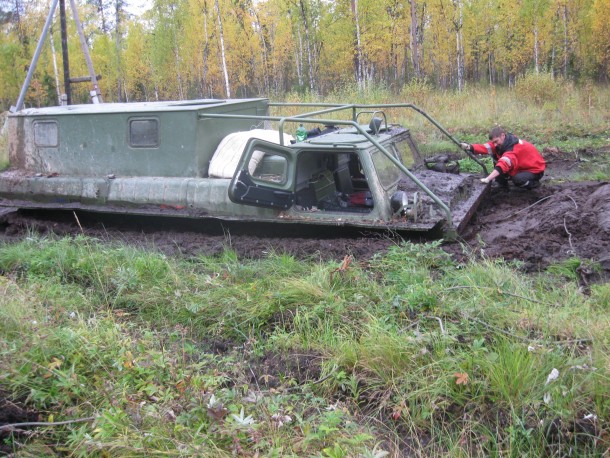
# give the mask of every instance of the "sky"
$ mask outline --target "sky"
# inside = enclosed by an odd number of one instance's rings
[[[128,12],[136,16],[140,16],[143,12],[152,7],[152,0],[128,0],[128,5],[126,9]]]

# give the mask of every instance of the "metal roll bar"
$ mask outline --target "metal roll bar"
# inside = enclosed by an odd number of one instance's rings
[[[358,116],[355,110],[362,109],[391,108],[405,108],[412,109],[423,116],[457,146],[460,147],[460,142],[453,136],[432,117],[419,107],[413,104],[377,104],[373,105],[363,104],[348,104],[322,103],[292,103],[270,102],[268,106],[283,107],[332,107],[326,110],[315,111],[293,116],[294,117],[305,117],[312,116],[329,112],[334,112],[348,109],[352,109],[352,120],[356,121]],[[470,151],[465,151],[468,156],[481,167],[486,177],[488,174],[487,167]]]

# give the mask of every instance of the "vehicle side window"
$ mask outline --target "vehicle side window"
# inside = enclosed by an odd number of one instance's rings
[[[415,163],[415,158],[414,160],[413,154],[407,141],[403,141],[398,143],[392,143],[391,146],[390,151],[408,168],[412,167]]]
[[[374,206],[374,201],[357,153],[349,152],[304,151],[299,154],[297,166],[296,201],[297,209],[304,211],[324,211],[362,213],[370,213]]]
[[[41,147],[56,147],[59,145],[58,130],[58,125],[56,121],[37,121],[33,123],[34,135],[34,142],[36,146]]]
[[[284,156],[270,152],[266,152],[255,150],[253,153],[248,166],[248,170],[254,181],[265,183],[280,185],[285,184],[288,178],[288,164],[287,160]]]
[[[154,148],[159,146],[159,123],[157,118],[133,118],[129,120],[128,137],[128,145],[135,148]]]

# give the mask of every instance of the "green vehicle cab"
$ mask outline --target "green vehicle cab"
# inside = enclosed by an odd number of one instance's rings
[[[271,103],[262,97],[256,99],[96,104],[23,109],[8,115],[10,168],[0,173],[0,207],[70,210],[268,223],[294,223],[388,229],[401,232],[441,230],[447,237],[455,236],[467,223],[488,187],[478,182],[473,175],[427,167],[408,129],[388,121],[386,113],[395,108],[415,109],[454,141],[448,133],[424,112],[409,104],[380,105],[326,104],[320,105]],[[308,130],[307,140],[296,142],[291,134],[302,123]],[[288,109],[299,114],[288,116],[272,116],[269,111]]]

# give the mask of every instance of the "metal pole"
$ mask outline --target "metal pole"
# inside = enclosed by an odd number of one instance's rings
[[[77,30],[80,38],[81,48],[84,54],[93,87],[93,91],[91,91],[91,95],[93,103],[103,103],[97,80],[87,45],[81,23],[78,14],[75,2],[74,0],[70,0],[70,3]]]
[[[56,54],[54,44],[53,32],[53,28],[51,27],[49,32],[50,44],[51,44],[52,58],[54,73],[56,88],[57,101],[58,105],[61,105],[61,95],[60,91],[59,82]]]
[[[11,107],[10,111],[15,112],[21,110],[24,102],[25,96],[36,66],[49,29],[51,25],[54,13],[57,6],[58,0],[54,0],[48,15],[41,35],[25,80],[15,107]]]
[[[69,62],[67,38],[67,26],[66,21],[65,0],[59,0],[60,12],[61,41],[62,53],[64,84],[64,89],[66,96],[66,101],[67,105],[72,105],[71,88],[70,77]]]

